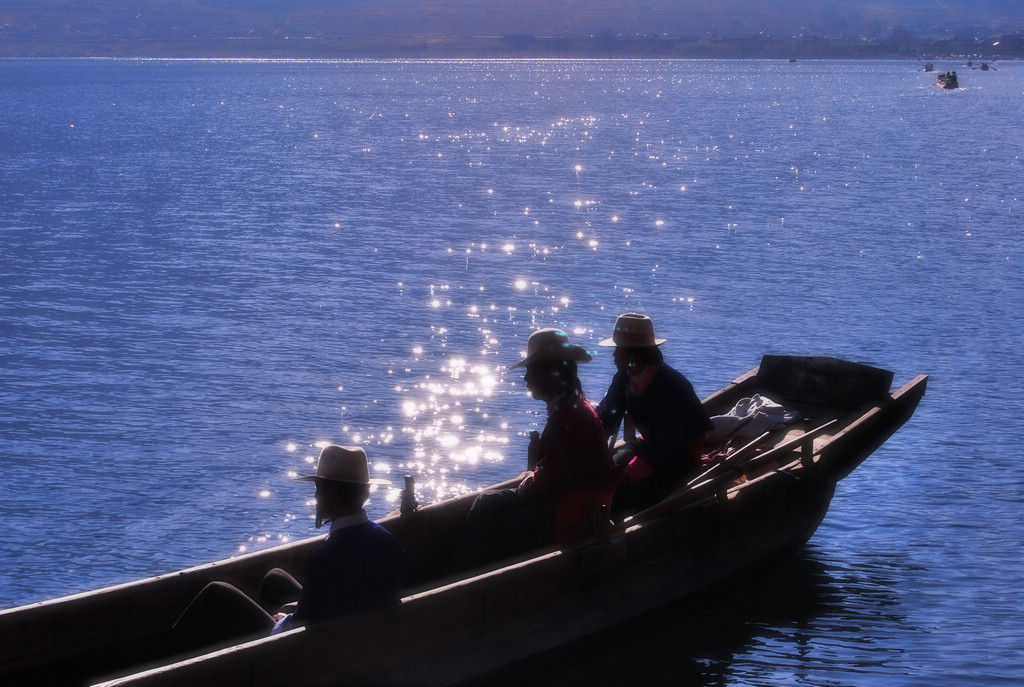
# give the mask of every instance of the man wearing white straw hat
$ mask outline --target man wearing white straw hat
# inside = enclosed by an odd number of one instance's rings
[[[322,448],[315,474],[297,477],[295,481],[314,481],[316,501],[316,527],[327,521],[332,525],[327,540],[311,553],[301,586],[285,572],[278,569],[269,572],[262,585],[259,604],[231,585],[215,581],[206,586],[183,613],[174,626],[174,635],[184,650],[237,641],[242,637],[263,635],[393,603],[399,600],[406,553],[396,539],[384,528],[369,520],[364,508],[372,484],[388,484],[387,480],[370,479],[366,455],[362,448],[331,445]],[[276,586],[275,597],[286,598],[290,585],[293,601],[274,615],[279,606],[266,601],[267,589]]]
[[[665,497],[684,476],[699,467],[704,435],[712,429],[712,423],[686,377],[665,363],[660,348],[666,339],[656,338],[651,317],[637,313],[624,313],[617,318],[612,337],[598,343],[605,347],[614,346],[615,375],[597,411],[608,437],[615,437],[624,420],[638,432],[640,436],[625,436],[612,455],[620,477],[612,511],[619,517],[624,517]]]
[[[524,380],[531,397],[547,404],[547,418],[542,434],[531,439],[528,464],[531,471],[517,488],[483,492],[475,501],[466,520],[467,564],[478,563],[544,545],[570,546],[591,534],[611,501],[615,475],[606,438],[595,411],[584,396],[577,372],[577,364],[590,361],[592,357],[581,347],[571,344],[565,331],[547,328],[535,331],[529,338],[526,358],[509,368],[525,368]]]

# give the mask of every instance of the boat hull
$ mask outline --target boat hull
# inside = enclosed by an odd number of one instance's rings
[[[826,514],[835,482],[828,479],[818,485],[782,479],[767,490],[752,490],[644,524],[600,544],[550,554],[405,600],[401,607],[345,618],[320,628],[300,630],[286,637],[262,639],[196,660],[113,681],[109,685],[239,684],[239,676],[248,676],[246,685],[335,685],[339,683],[365,685],[449,685],[480,677],[671,603],[695,599],[717,583],[765,568],[797,551],[809,540]]]
[[[764,568],[797,551],[811,538],[826,514],[837,484],[911,417],[925,391],[927,376],[921,375],[891,394],[892,373],[830,358],[765,357],[760,365],[704,401],[710,414],[721,414],[752,393],[767,394],[802,412],[806,420],[774,441],[776,447],[739,467],[690,484],[655,506],[573,548],[541,551],[468,573],[450,567],[459,529],[475,495],[428,506],[406,516],[393,515],[380,521],[405,544],[410,560],[407,589],[399,605],[229,647],[197,657],[162,656],[171,623],[207,582],[221,579],[253,594],[266,570],[274,566],[300,572],[321,537],[130,584],[0,612],[0,635],[11,639],[0,645],[0,676],[14,684],[89,684],[107,680],[118,685],[211,684],[451,684],[473,679],[615,625],[672,602],[699,599],[711,589]]]

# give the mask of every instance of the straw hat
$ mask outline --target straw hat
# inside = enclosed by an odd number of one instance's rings
[[[361,484],[390,484],[389,480],[379,479],[369,479],[367,457],[363,447],[347,447],[335,445],[328,445],[323,448],[320,454],[315,474],[296,477],[294,481],[313,481],[318,479]]]
[[[646,315],[635,313],[626,313],[619,316],[616,321],[612,338],[600,341],[599,346],[636,347],[644,347],[659,346],[664,343],[667,339],[655,339],[654,330],[652,319]]]
[[[528,341],[527,354],[525,359],[509,367],[509,369],[519,368],[534,363],[550,361],[563,361],[588,362],[593,359],[583,348],[570,343],[567,335],[564,331],[553,328],[538,329],[531,334]]]

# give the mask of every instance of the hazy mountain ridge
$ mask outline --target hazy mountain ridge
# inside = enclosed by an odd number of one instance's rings
[[[870,41],[899,53],[925,49],[939,39],[990,45],[1004,35],[1019,38],[1024,31],[1024,4],[1016,0],[907,0],[883,3],[832,0],[719,0],[712,4],[671,0],[522,0],[518,2],[488,3],[474,0],[148,0],[5,0],[0,9],[0,54],[75,54],[146,54],[150,51],[210,50],[211,41],[252,41],[273,44],[291,40],[292,46],[278,46],[277,50],[351,52],[388,50],[458,50],[457,44],[483,50],[488,42],[506,51],[587,45],[611,53],[656,41],[692,45],[714,42],[757,44],[830,41],[848,45]],[[320,41],[319,46],[297,46],[295,41]]]

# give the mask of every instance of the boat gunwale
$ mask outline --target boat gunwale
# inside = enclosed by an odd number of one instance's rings
[[[606,547],[627,547],[630,539],[642,542],[645,531],[661,527],[672,527],[684,517],[683,511],[699,508],[711,501],[725,499],[724,507],[748,493],[764,493],[763,485],[772,481],[789,484],[808,483],[805,479],[793,480],[784,478],[782,474],[800,471],[816,477],[821,486],[809,487],[815,492],[829,486],[820,516],[804,537],[797,537],[800,545],[811,536],[824,517],[836,483],[834,476],[821,472],[831,467],[820,458],[834,440],[865,425],[859,421],[895,412],[898,418],[901,404],[908,401],[914,409],[923,393],[927,375],[920,375],[873,406],[850,412],[851,421],[844,427],[828,437],[823,446],[816,446],[813,453],[817,460],[795,454],[793,459],[751,479],[735,485],[726,490],[723,497],[717,495],[660,514],[640,517],[638,521],[625,523],[621,530],[612,533]],[[402,598],[402,610],[379,611],[376,617],[391,617],[424,602],[437,601],[443,596],[498,581],[509,585],[508,575],[515,572],[526,573],[537,566],[554,563],[559,564],[565,576],[571,577],[579,574],[577,567],[587,552],[595,552],[597,542],[592,540],[568,549],[547,551],[540,555],[522,560],[432,589]],[[171,676],[187,667],[199,668],[206,661],[236,660],[245,661],[244,653],[255,652],[275,641],[275,637],[266,637],[170,665],[103,683],[103,687],[143,682],[153,677],[159,685],[161,676]],[[360,626],[361,617],[338,618],[315,631],[328,635],[350,625]],[[890,435],[904,423],[896,420]],[[302,627],[294,632],[310,631]],[[514,660],[519,656],[511,656],[507,660]]]
[[[154,589],[153,595],[159,595],[164,588],[175,591],[182,607],[205,582],[230,576],[231,571],[242,571],[271,556],[308,554],[326,535],[316,536],[219,561],[215,561],[179,571],[0,611],[0,628],[6,621],[14,621],[16,631],[19,624],[43,621],[59,622],[61,616],[81,612],[82,606],[100,611],[113,600],[124,604],[141,588]],[[825,438],[822,445],[813,451],[820,457],[812,465],[822,462],[822,456],[838,442],[872,428],[868,418],[877,417],[883,424],[890,413],[885,409],[906,405],[902,412],[888,421],[885,435],[878,444],[893,434],[912,414],[924,392],[927,375],[920,375],[869,408],[832,410],[849,418],[849,422]],[[465,589],[482,580],[494,579],[545,560],[574,561],[578,567],[588,554],[580,552],[594,549],[596,540],[592,539],[570,549],[545,551],[539,556],[528,556],[489,570],[472,571],[472,576],[438,580],[419,588],[410,586],[401,606],[419,606],[421,599],[436,598],[441,590]],[[703,400],[706,407],[722,407],[758,386],[759,365]],[[614,528],[608,535],[612,542],[658,526],[659,521],[679,517],[679,510],[672,510],[656,518],[638,517],[626,525]],[[26,670],[42,662],[33,656],[48,656],[50,660],[59,660],[62,655],[51,650],[41,649],[37,654],[18,654],[14,651],[7,652],[12,658],[0,664],[0,674],[12,668]],[[468,507],[477,494],[473,493],[422,507],[412,519],[435,513],[441,516],[458,507]],[[263,638],[185,660],[190,663],[228,651],[235,651],[252,644],[261,645],[293,634],[286,633],[280,636]],[[72,633],[80,642],[64,652],[73,657],[95,644],[104,644],[108,638],[92,636],[85,639]],[[410,520],[392,514],[378,521],[397,530],[409,527]],[[726,490],[726,497],[730,499],[761,478],[757,478]],[[771,471],[776,472],[800,468],[798,460]],[[168,621],[165,614],[144,627],[162,626]],[[122,630],[108,635],[110,642],[129,633]],[[706,499],[686,505],[684,509],[704,507]],[[869,448],[853,465],[859,464],[875,448]],[[194,578],[194,586],[182,585],[182,578]],[[325,625],[325,629],[345,620],[339,619]],[[515,484],[518,476],[501,484]],[[846,475],[837,473],[833,482]],[[175,605],[165,600],[164,606]],[[850,446],[860,449],[856,442]]]

